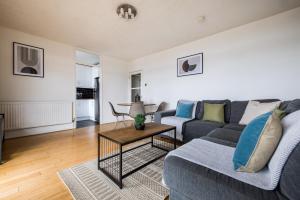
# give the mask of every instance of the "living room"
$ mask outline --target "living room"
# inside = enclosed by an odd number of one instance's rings
[[[300,183],[298,176],[300,160],[295,159],[296,144],[287,143],[282,135],[289,135],[287,127],[300,109],[299,100],[300,48],[300,2],[296,0],[239,1],[175,0],[163,1],[86,1],[12,1],[5,0],[0,2],[0,125],[1,141],[0,198],[7,199],[192,199],[298,199]],[[279,108],[286,116],[282,117],[280,138],[275,144],[262,169],[254,171],[234,168],[233,151],[242,144],[242,137],[256,118],[271,111],[277,114]],[[100,58],[99,70],[95,77],[99,77],[99,92],[90,99],[99,98],[99,124],[76,129],[78,94],[76,72],[76,50],[95,55]],[[149,145],[157,151],[147,150],[140,162],[135,159],[132,166],[115,160],[116,167],[106,169],[108,158],[124,159],[140,149],[147,149]],[[228,167],[228,171],[214,160],[205,159],[205,154],[216,159],[221,151],[230,158],[230,163],[220,159]],[[284,151],[291,158],[280,164],[275,162],[285,144],[292,149]],[[188,148],[201,152],[196,158],[186,152]],[[216,104],[222,111],[221,121],[216,114],[215,107],[210,104]],[[217,122],[222,125],[201,125],[200,121]],[[271,165],[278,167],[269,176],[266,170]],[[186,113],[188,109],[190,113],[188,117],[175,118]],[[211,156],[203,146],[215,152]],[[114,172],[127,171],[117,177]],[[29,68],[32,60],[36,60],[34,67]],[[231,123],[239,126],[226,129]],[[197,176],[197,182],[187,178]],[[225,132],[233,136],[229,138],[224,137]],[[212,175],[202,174],[207,169]],[[296,142],[299,137],[290,135]],[[213,114],[204,112],[211,108]],[[138,128],[138,122],[146,126]],[[165,148],[171,152],[166,156]],[[151,128],[150,124],[158,124]],[[89,176],[88,181],[83,178]]]

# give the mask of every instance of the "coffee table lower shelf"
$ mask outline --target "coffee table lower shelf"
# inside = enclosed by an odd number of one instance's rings
[[[138,144],[134,143],[127,145],[122,145],[117,143],[113,141],[108,138],[104,137],[99,134],[98,137],[98,170],[102,171],[103,173],[119,186],[120,190],[123,187],[122,180],[123,179],[136,172],[142,168],[150,164],[163,157],[170,151],[176,148],[176,140],[174,140],[174,144],[158,139],[160,136],[153,136],[149,138],[142,141],[137,141]],[[174,135],[176,134],[174,130]]]

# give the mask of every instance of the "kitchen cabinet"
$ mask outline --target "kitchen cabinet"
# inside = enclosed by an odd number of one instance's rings
[[[77,120],[94,120],[95,117],[94,104],[95,101],[93,100],[76,100],[76,116]]]
[[[76,65],[76,87],[85,88],[92,88],[94,87],[93,78],[93,68],[80,65]]]

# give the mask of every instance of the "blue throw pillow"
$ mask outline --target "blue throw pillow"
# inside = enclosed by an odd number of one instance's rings
[[[238,142],[233,158],[234,169],[237,171],[254,173],[264,168],[272,156],[277,147],[282,135],[282,128],[280,119],[276,111],[272,111],[264,114],[258,117],[251,121],[243,131]]]
[[[178,103],[176,111],[176,117],[188,118],[192,118],[192,114],[194,105],[194,103]]]

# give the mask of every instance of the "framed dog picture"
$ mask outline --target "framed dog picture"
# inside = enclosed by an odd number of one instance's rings
[[[197,54],[191,55],[184,57],[178,58],[177,61],[177,77],[188,76],[190,75],[203,74],[203,53],[199,53]]]
[[[28,76],[35,77],[39,77],[43,78],[44,76],[44,49],[42,48],[32,46],[15,42],[13,42],[13,74],[15,75]]]

